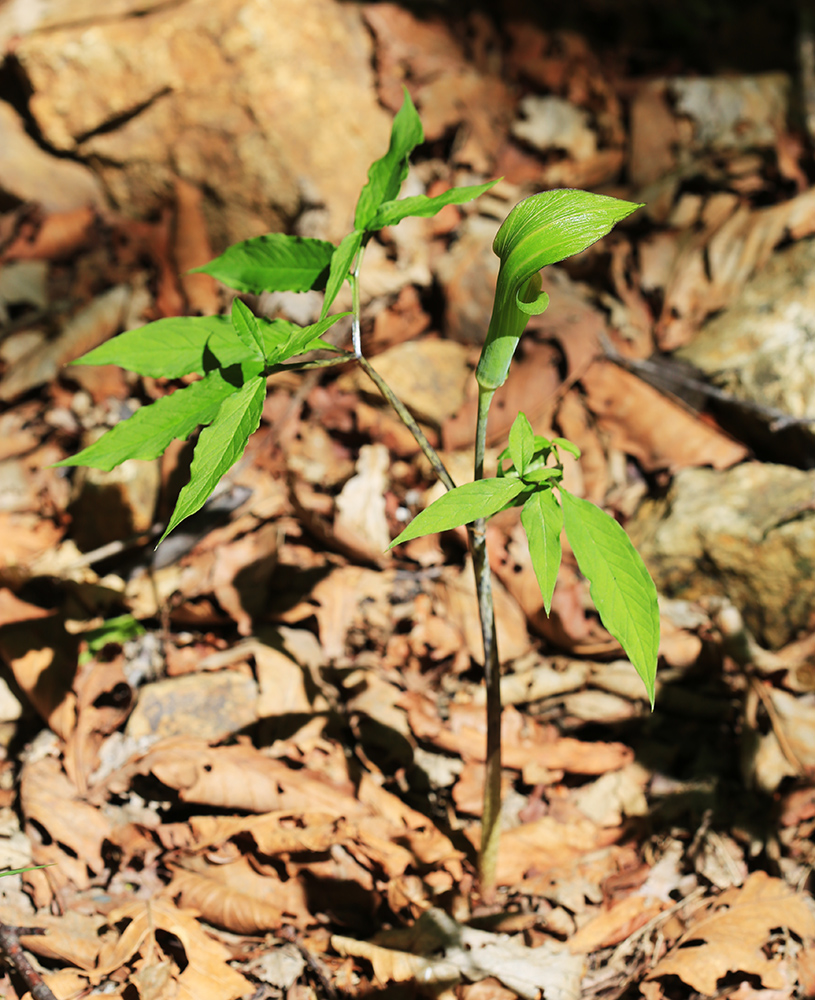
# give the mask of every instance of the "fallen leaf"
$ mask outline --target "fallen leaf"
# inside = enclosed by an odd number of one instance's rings
[[[649,981],[662,976],[675,975],[702,995],[711,996],[716,993],[719,981],[731,972],[758,976],[765,987],[778,990],[785,985],[784,960],[778,957],[768,958],[765,949],[772,930],[787,928],[806,940],[815,937],[815,919],[803,899],[781,880],[760,871],[753,873],[742,887],[727,890],[716,899],[706,915],[693,920],[676,947],[651,970],[647,977]]]

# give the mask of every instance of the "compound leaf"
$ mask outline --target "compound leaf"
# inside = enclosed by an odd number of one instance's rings
[[[560,537],[563,526],[563,512],[551,489],[534,492],[525,503],[521,513],[521,521],[526,534],[533,566],[543,599],[545,612],[549,615],[562,555]]]
[[[151,460],[160,456],[173,439],[185,440],[199,425],[208,423],[216,417],[222,402],[236,392],[236,387],[225,379],[219,370],[214,370],[203,379],[139,409],[129,418],[118,423],[94,443],[77,454],[59,461],[56,466],[88,466],[108,471],[129,459]],[[252,374],[257,374],[257,366]]]
[[[362,190],[356,207],[354,225],[357,230],[363,231],[381,228],[374,221],[380,206],[395,199],[408,173],[408,158],[413,149],[425,140],[420,118],[405,87],[403,104],[393,121],[388,152],[372,164],[368,172],[368,180]]]
[[[291,291],[300,292],[324,287],[335,246],[330,242],[280,233],[270,233],[234,244],[221,255],[203,266],[193,269],[192,273],[203,272],[240,291],[258,294],[264,291]]]
[[[644,683],[653,707],[659,638],[659,618],[656,588],[640,556],[622,527],[612,518],[591,502],[578,498],[562,488],[560,492],[566,533],[581,571],[590,582],[590,593],[605,628],[619,641]]]
[[[153,377],[179,378],[192,373],[203,374],[205,370],[205,355],[209,350],[223,367],[247,361],[252,357],[247,348],[235,335],[230,318],[225,316],[204,317],[174,317],[162,319],[119,334],[70,363],[76,365],[97,365],[114,364],[141,375]]]
[[[391,544],[390,548],[422,535],[451,529],[482,518],[490,517],[510,504],[515,497],[525,489],[525,485],[517,479],[490,478],[462,485],[447,492],[418,514]]]
[[[184,519],[198,511],[204,504],[223,475],[242,455],[249,437],[259,426],[266,389],[265,377],[255,377],[246,382],[239,390],[235,391],[223,401],[213,421],[202,430],[196,445],[190,471],[190,479],[180,492],[173,514],[160,542]]]
[[[433,197],[423,195],[413,196],[398,200],[386,201],[379,207],[367,228],[371,230],[376,230],[397,224],[406,217],[431,217],[436,214],[444,207],[451,204],[461,204],[477,198],[498,183],[498,179],[480,185],[457,187]]]

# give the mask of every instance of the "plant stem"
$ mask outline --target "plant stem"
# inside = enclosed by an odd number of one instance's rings
[[[486,766],[482,819],[481,845],[479,855],[479,879],[482,896],[489,901],[495,890],[500,832],[501,792],[501,721],[500,666],[495,629],[494,606],[491,583],[491,574],[486,544],[486,521],[482,518],[469,527],[469,533],[478,598],[483,642],[487,719]],[[476,480],[482,479],[486,444],[487,418],[494,391],[479,389],[478,411],[476,432],[474,474]]]
[[[360,365],[366,373],[377,386],[382,394],[395,411],[406,427],[410,430],[426,458],[439,478],[448,490],[455,488],[455,483],[440,458],[436,451],[427,439],[420,427],[404,404],[371,365],[364,356],[360,355],[357,359]]]
[[[501,788],[501,723],[500,668],[495,630],[495,621],[490,569],[486,546],[486,521],[482,518],[467,527],[474,569],[484,652],[484,664],[487,708],[487,733],[486,766],[481,842],[478,865],[481,896],[488,900],[494,895],[500,830]],[[448,490],[455,488],[455,483],[435,450],[408,409],[362,354],[361,343],[359,276],[363,249],[361,249],[349,278],[352,289],[352,335],[353,351],[358,362],[412,434],[440,480]],[[480,389],[475,450],[475,479],[482,479],[486,439],[487,415],[494,391]]]

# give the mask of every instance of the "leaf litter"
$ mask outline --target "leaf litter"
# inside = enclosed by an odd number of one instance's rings
[[[23,204],[26,156],[41,169],[67,164],[19,142],[0,186],[17,205],[0,215],[0,437],[0,651],[5,669],[0,697],[0,839],[11,867],[52,865],[0,881],[0,921],[18,928],[53,994],[209,998],[387,993],[400,983],[463,1000],[709,996],[795,997],[812,993],[815,916],[809,893],[813,858],[811,621],[782,649],[763,648],[762,595],[736,577],[722,590],[664,593],[656,711],[649,717],[633,668],[596,619],[572,552],[566,552],[548,617],[512,510],[489,528],[504,676],[504,812],[497,902],[480,901],[474,879],[485,740],[477,610],[461,531],[412,542],[385,558],[385,546],[432,497],[432,476],[405,430],[350,372],[333,379],[280,377],[262,408],[260,431],[198,519],[152,553],[190,459],[184,444],[151,464],[151,490],[138,494],[114,472],[72,481],[49,467],[172,386],[164,379],[61,366],[116,333],[157,317],[230,311],[222,288],[197,269],[214,255],[211,193],[191,175],[172,178],[150,222],[120,216],[106,204],[97,175],[78,173],[62,189],[69,204]],[[670,357],[733,301],[784,245],[815,232],[808,152],[789,126],[785,76],[624,78],[582,37],[508,20],[501,37],[488,16],[473,12],[457,27],[383,2],[361,13],[373,38],[378,100],[394,111],[407,78],[432,144],[411,170],[412,195],[505,176],[481,201],[394,229],[372,246],[363,283],[370,354],[466,483],[462,452],[471,442],[470,376],[496,270],[489,235],[519,197],[546,186],[603,186],[647,204],[648,218],[545,276],[553,305],[534,321],[493,411],[488,443],[500,450],[517,408],[526,411],[535,433],[574,439],[584,458],[565,464],[568,487],[631,522],[645,497],[683,469],[706,466],[717,476],[753,454],[757,439],[697,396],[701,378]],[[125,613],[147,630],[90,648],[92,634]],[[137,170],[107,171],[126,201],[147,197]],[[319,210],[304,211],[308,235],[332,235]],[[23,998],[25,986],[4,972],[2,994]],[[795,509],[782,523],[807,528],[809,508]],[[44,110],[49,85],[34,54]],[[25,45],[48,45],[34,28]],[[435,155],[452,134],[450,157]],[[420,377],[432,365],[432,392]]]

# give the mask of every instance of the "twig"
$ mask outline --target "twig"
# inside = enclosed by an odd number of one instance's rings
[[[0,922],[0,949],[8,961],[13,966],[24,982],[34,1000],[56,1000],[55,996],[32,965],[21,945],[19,939],[22,933],[29,934],[39,934],[45,932],[39,928],[27,928],[13,927]]]
[[[338,1000],[338,994],[334,987],[331,983],[324,967],[301,941],[292,926],[287,925],[280,928],[277,935],[296,947],[306,964],[309,970],[318,982],[328,1000]]]
[[[748,399],[739,397],[716,386],[678,370],[674,367],[648,360],[628,358],[619,353],[607,336],[602,331],[599,337],[606,359],[636,375],[690,411],[696,413],[697,409],[688,403],[677,393],[671,391],[666,384],[690,390],[703,396],[743,409],[767,420],[771,431],[776,432],[794,426],[811,427],[815,422],[815,417],[796,417],[770,406]]]

